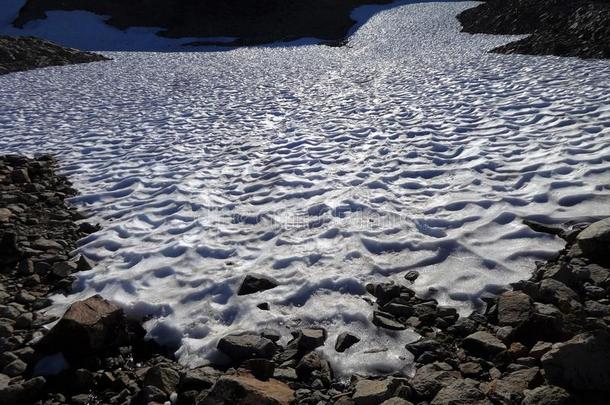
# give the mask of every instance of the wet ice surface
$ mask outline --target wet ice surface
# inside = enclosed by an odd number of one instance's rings
[[[82,253],[100,262],[94,271],[79,274],[77,294],[57,298],[56,312],[66,303],[98,292],[138,314],[154,314],[147,326],[152,337],[179,345],[178,354],[184,362],[195,366],[213,358],[216,339],[231,331],[279,327],[284,331],[311,324],[326,326],[331,336],[323,349],[341,372],[407,371],[410,360],[402,345],[415,337],[411,332],[385,333],[370,325],[371,307],[362,299],[364,282],[399,280],[412,268],[422,272],[414,287],[466,312],[476,304],[481,293],[528,276],[534,261],[548,257],[562,247],[561,241],[531,231],[520,222],[526,217],[549,223],[610,214],[610,62],[566,58],[490,55],[484,51],[505,42],[507,38],[460,34],[455,15],[473,3],[422,3],[391,8],[379,13],[355,33],[348,48],[278,46],[203,53],[111,53],[114,62],[55,68],[0,77],[0,152],[51,152],[60,156],[62,168],[82,194],[74,203],[91,211],[104,228],[83,241]],[[282,283],[278,288],[243,297],[234,293],[248,271],[272,276]],[[338,356],[332,348],[337,333],[354,330],[364,341]],[[259,302],[270,302],[270,312],[255,308]]]

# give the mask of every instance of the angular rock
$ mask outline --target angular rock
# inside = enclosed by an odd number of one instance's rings
[[[598,257],[608,257],[610,254],[610,218],[606,218],[590,225],[578,234],[577,239],[578,245],[587,256],[595,258]]]
[[[534,358],[539,359],[547,352],[553,347],[552,343],[542,341],[538,341],[530,350],[529,355],[530,356]]]
[[[273,377],[275,369],[275,364],[271,360],[256,358],[258,359],[251,359],[245,360],[240,367],[248,371],[258,379],[261,380],[267,380],[272,377]]]
[[[300,380],[306,381],[310,381],[313,374],[317,377],[322,377],[323,383],[327,384],[331,382],[332,376],[332,371],[328,362],[324,359],[316,352],[310,352],[304,356],[298,363],[295,369],[297,375]]]
[[[526,389],[522,405],[569,405],[575,403],[574,399],[568,391],[560,387],[548,385],[544,385],[527,391]]]
[[[552,349],[542,356],[541,361],[545,371],[545,377],[552,384],[563,387],[584,390],[610,391],[610,352],[610,334],[604,330],[592,334],[586,333],[578,335],[566,342],[554,345]]]
[[[180,376],[178,372],[169,367],[162,365],[156,365],[147,370],[144,380],[144,385],[153,386],[159,389],[168,395],[175,391],[180,381]]]
[[[497,314],[499,325],[504,325],[515,326],[525,322],[530,318],[532,310],[532,303],[530,297],[521,291],[508,291],[499,296],[498,302],[498,314]]]
[[[579,306],[579,297],[577,293],[561,282],[553,279],[543,279],[540,283],[539,298],[541,302],[555,305],[563,312],[568,312]]]
[[[221,372],[211,367],[201,367],[199,368],[186,370],[186,371],[180,380],[179,389],[181,392],[193,390],[199,391],[211,388],[216,381],[221,376]]]
[[[464,348],[476,354],[489,356],[490,355],[495,355],[506,350],[508,348],[499,339],[487,332],[482,331],[478,331],[464,338],[463,343]]]
[[[95,295],[82,301],[78,301],[72,304],[60,320],[38,344],[37,349],[47,354],[62,352],[68,357],[78,357],[84,355],[90,355],[112,347],[117,347],[126,340],[126,321],[122,309],[99,296]]]
[[[492,405],[491,401],[487,400],[484,394],[477,387],[478,383],[476,381],[468,379],[454,381],[443,388],[436,394],[430,405],[452,405],[461,404]]]
[[[360,341],[360,338],[347,332],[342,332],[337,338],[335,345],[335,350],[338,352],[343,352],[352,346]]]
[[[277,347],[272,341],[266,338],[262,337],[252,331],[251,333],[237,334],[228,335],[219,340],[217,348],[229,357],[235,362],[240,362],[247,359],[256,358],[262,358],[269,359],[275,354]]]
[[[251,405],[288,405],[295,399],[294,392],[289,386],[284,383],[274,379],[266,381],[261,381],[257,379],[252,375],[248,373],[237,373],[233,375],[224,375],[217,381],[210,392],[200,402],[201,405],[232,405],[236,404]]]
[[[542,379],[540,375],[538,367],[526,368],[512,372],[500,379],[496,379],[487,384],[484,391],[489,398],[498,403],[519,403],[523,397],[523,392],[527,389],[532,388],[539,384]]]
[[[294,338],[291,343],[296,345],[300,350],[308,351],[313,350],[318,347],[324,345],[327,338],[327,333],[325,329],[321,328],[305,328],[291,333]]]
[[[274,288],[278,285],[278,282],[268,277],[257,275],[248,274],[244,279],[238,291],[237,295],[247,295],[267,290]]]
[[[396,397],[394,397],[382,402],[380,405],[413,405],[412,403],[402,398]]]
[[[17,359],[9,363],[2,369],[2,373],[10,377],[14,377],[22,374],[26,371],[27,367],[27,364],[21,360]]]
[[[400,382],[393,378],[389,377],[381,380],[361,379],[356,382],[354,389],[354,394],[352,395],[352,399],[356,405],[376,405],[392,397],[400,384]]]
[[[423,401],[432,399],[443,387],[461,378],[460,372],[456,371],[449,371],[435,363],[422,366],[416,372],[415,376],[409,382],[415,393],[418,399]]]
[[[393,319],[392,319],[391,315],[382,313],[384,312],[374,311],[373,316],[373,324],[379,327],[391,330],[405,330],[407,326]]]

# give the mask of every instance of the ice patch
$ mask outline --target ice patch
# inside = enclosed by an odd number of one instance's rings
[[[104,228],[84,240],[80,251],[99,263],[94,270],[79,274],[74,296],[56,298],[55,313],[74,300],[98,293],[120,304],[134,315],[153,315],[146,325],[150,335],[176,348],[182,362],[194,365],[221,358],[214,349],[219,338],[230,332],[272,327],[285,333],[307,325],[324,325],[331,335],[322,350],[340,373],[397,371],[409,374],[411,360],[403,345],[415,337],[410,331],[383,333],[370,324],[372,310],[362,286],[371,281],[402,280],[406,271],[416,269],[421,273],[414,286],[419,293],[457,307],[464,313],[481,306],[480,296],[529,275],[535,260],[547,258],[563,246],[559,239],[530,231],[522,222],[525,217],[550,224],[610,214],[610,61],[489,54],[485,52],[510,38],[461,34],[454,15],[475,3],[420,3],[393,7],[372,16],[351,38],[349,46],[254,47],[215,53],[111,53],[114,61],[18,73],[0,77],[0,152],[56,152],[66,173],[82,193],[72,202],[91,212]],[[276,278],[280,286],[257,294],[236,296],[240,281],[250,271]],[[344,330],[363,338],[343,356],[334,352],[334,338]],[[270,304],[269,312],[256,308],[262,301]]]

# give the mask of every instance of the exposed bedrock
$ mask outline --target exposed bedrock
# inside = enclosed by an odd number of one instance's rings
[[[46,12],[57,10],[83,10],[110,17],[105,21],[110,25],[122,29],[138,26],[160,27],[162,36],[177,38],[184,37],[234,37],[239,38],[238,44],[252,44],[312,37],[327,40],[342,40],[354,22],[350,17],[351,11],[356,7],[367,4],[389,4],[392,0],[347,0],[343,1],[327,0],[240,0],[230,1],[214,0],[204,1],[182,0],[49,0],[28,0],[13,23],[17,27],[23,27],[27,22],[46,18]]]
[[[589,0],[572,1],[568,0],[489,0],[474,8],[466,10],[457,16],[465,32],[508,35],[529,34],[527,38],[496,48],[494,52],[542,55],[575,56],[585,58],[610,58],[610,2],[606,0],[593,1]]]
[[[59,66],[108,60],[109,59],[101,55],[89,52],[85,52],[74,49],[61,46],[45,40],[33,37],[18,37],[0,36],[0,75],[19,71],[23,71],[52,66]]]

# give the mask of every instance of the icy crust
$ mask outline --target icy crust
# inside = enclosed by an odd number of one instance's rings
[[[152,337],[176,346],[182,362],[196,366],[218,356],[213,349],[219,337],[231,331],[280,327],[286,335],[289,328],[311,324],[326,326],[330,336],[323,350],[340,372],[410,371],[404,344],[415,338],[411,332],[384,333],[372,326],[363,284],[371,281],[400,280],[408,269],[421,271],[414,289],[467,311],[479,304],[481,293],[529,276],[534,261],[550,257],[562,246],[560,241],[528,229],[521,220],[528,217],[548,224],[610,214],[610,62],[564,58],[494,55],[485,51],[513,38],[460,34],[455,15],[473,3],[421,3],[392,8],[374,15],[352,38],[348,47],[257,47],[218,53],[111,53],[114,61],[99,65],[55,68],[0,77],[0,152],[53,152],[60,156],[64,170],[82,193],[74,203],[91,211],[104,228],[83,241],[82,252],[99,263],[93,272],[80,273],[76,295],[56,298],[58,312],[68,303],[96,292],[123,305],[133,313],[153,315],[146,325]],[[236,296],[240,282],[248,271],[271,276],[281,285],[257,294]],[[364,340],[341,356],[332,347],[336,334],[350,330]],[[271,311],[258,310],[256,304],[268,301]]]

